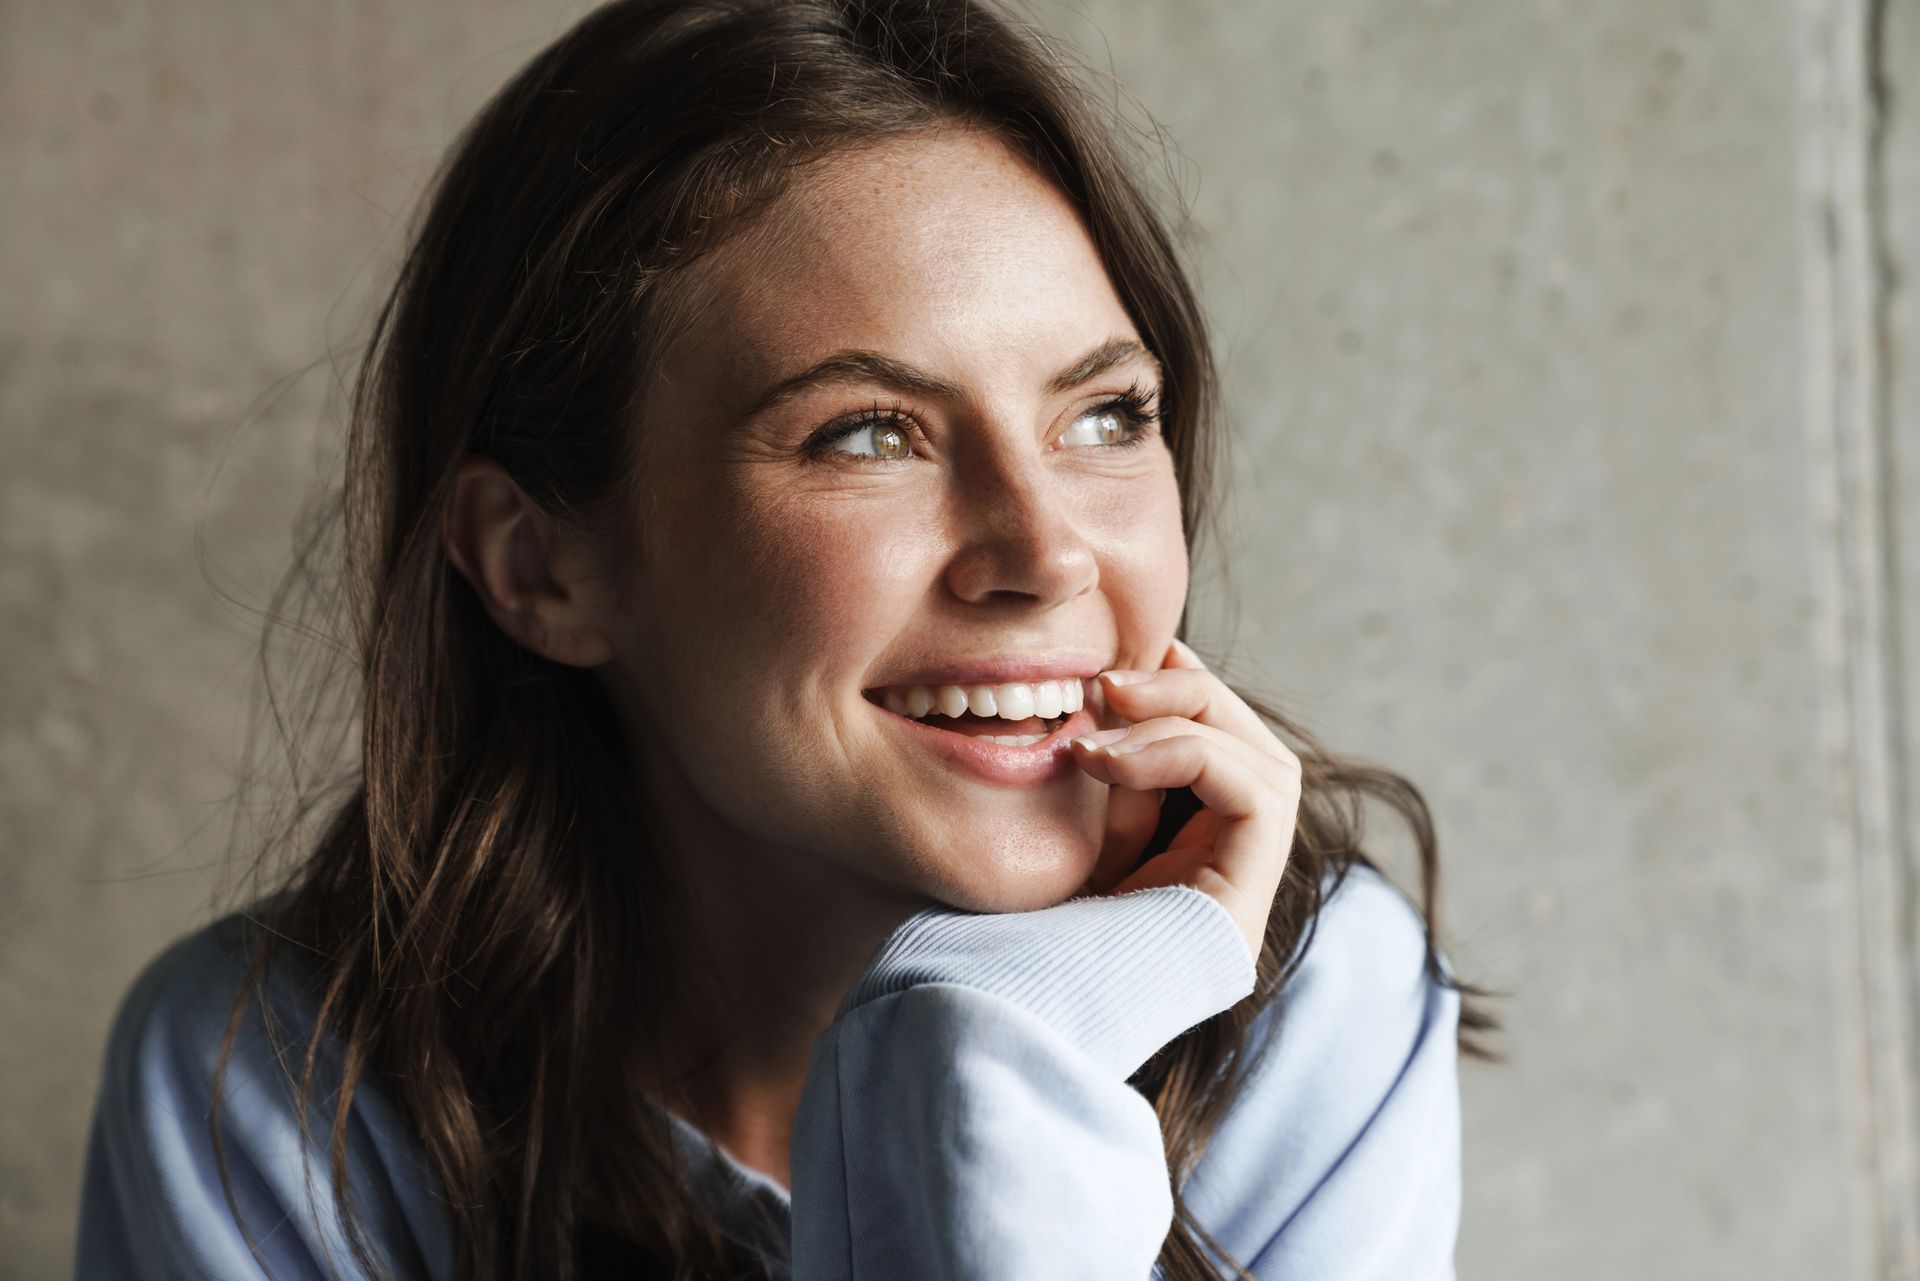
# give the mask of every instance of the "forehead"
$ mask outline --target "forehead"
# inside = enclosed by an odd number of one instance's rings
[[[663,371],[738,391],[741,398],[831,351],[856,347],[898,356],[966,384],[1036,385],[1095,343],[1135,332],[1075,209],[1051,182],[1002,142],[982,132],[956,131],[911,135],[830,156],[805,167],[781,198],[695,268],[697,305],[692,320],[667,357]]]

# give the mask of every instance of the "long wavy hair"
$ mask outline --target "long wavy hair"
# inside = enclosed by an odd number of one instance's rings
[[[1076,206],[1125,307],[1164,369],[1163,436],[1174,457],[1190,548],[1209,526],[1218,389],[1206,326],[1128,129],[1043,35],[980,0],[618,0],[591,13],[505,84],[464,131],[438,173],[353,383],[343,481],[308,512],[262,639],[262,682],[292,779],[278,794],[251,881],[254,951],[221,1051],[222,1074],[247,1011],[254,1009],[267,974],[293,952],[318,1014],[289,1044],[302,1115],[331,1103],[331,1181],[359,1268],[377,1273],[376,1251],[355,1219],[344,1143],[355,1089],[374,1081],[405,1111],[438,1180],[463,1279],[565,1281],[600,1271],[614,1242],[630,1275],[712,1279],[763,1275],[683,1182],[664,1115],[632,1086],[667,994],[684,989],[696,922],[665,858],[646,857],[653,833],[616,717],[590,674],[531,654],[495,626],[442,550],[451,477],[469,453],[493,457],[544,510],[589,532],[617,531],[633,498],[640,389],[686,316],[688,268],[782,191],[796,167],[886,136],[949,126],[988,130],[1037,165]],[[1156,1107],[1175,1184],[1176,1219],[1159,1256],[1169,1281],[1247,1274],[1205,1232],[1177,1193],[1256,1058],[1251,1030],[1298,964],[1329,888],[1360,862],[1363,801],[1381,802],[1409,825],[1418,853],[1429,972],[1462,992],[1461,1049],[1496,1058],[1476,1037],[1497,1025],[1439,962],[1436,834],[1421,794],[1401,775],[1332,753],[1273,708],[1254,702],[1304,765],[1297,833],[1269,923],[1253,995],[1165,1046],[1129,1082]],[[276,685],[270,642],[277,628],[322,641],[327,659],[292,690]],[[1192,806],[1176,791],[1146,857],[1158,852]]]

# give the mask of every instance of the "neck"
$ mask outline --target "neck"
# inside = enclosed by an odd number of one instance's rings
[[[664,812],[662,855],[673,859],[689,895],[694,929],[692,963],[683,971],[701,978],[665,1021],[662,1066],[653,1079],[664,1100],[740,1161],[791,1188],[789,1142],[814,1043],[830,1024],[839,1004],[891,930],[925,902],[809,851],[751,838],[696,802],[683,801]],[[654,796],[695,797],[676,776],[671,784],[650,789]]]

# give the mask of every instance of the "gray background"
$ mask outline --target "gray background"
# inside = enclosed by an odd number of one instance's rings
[[[1509,1067],[1466,1067],[1466,1209],[1458,1263],[1467,1278],[1920,1278],[1915,1029],[1920,667],[1920,367],[1920,7],[1910,0],[1342,0],[1104,1],[1036,9],[1168,128],[1231,388],[1238,630],[1228,631],[1227,588],[1203,587],[1200,632],[1331,742],[1411,774],[1435,805],[1447,865],[1446,922],[1461,972],[1507,989]],[[0,1],[0,298],[0,1195],[0,1278],[56,1277],[68,1266],[85,1127],[109,1013],[140,963],[215,905],[258,615],[291,546],[291,515],[328,466],[339,420],[328,400],[397,248],[401,220],[452,132],[497,84],[581,10],[574,4],[412,0],[406,5]]]

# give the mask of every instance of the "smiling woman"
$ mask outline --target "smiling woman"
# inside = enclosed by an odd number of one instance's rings
[[[1466,1005],[1431,930],[1438,878],[1426,808],[1404,779],[1330,754],[1297,726],[1228,688],[1179,637],[1206,494],[1216,386],[1203,322],[1168,235],[1085,96],[1042,39],[974,0],[628,0],[598,9],[503,88],[460,140],[432,196],[359,378],[342,495],[361,749],[348,794],[271,894],[168,951],[135,985],[115,1026],[89,1160],[79,1272],[85,1276],[704,1277],[1449,1276],[1458,1211],[1457,1044],[1488,1019]],[[1357,841],[1362,798],[1397,806],[1420,842],[1425,916],[1374,872]]]
[[[1156,391],[1160,375],[1069,198],[990,129],[936,123],[816,159],[794,171],[781,198],[713,249],[699,265],[695,316],[663,351],[635,414],[645,438],[634,521],[607,543],[577,549],[603,590],[539,603],[547,631],[579,638],[643,755],[642,776],[664,786],[654,808],[710,870],[748,867],[792,845],[847,873],[832,910],[882,923],[907,895],[989,912],[1057,904],[1087,879],[1102,827],[1107,790],[1074,764],[1066,739],[1099,728],[1084,707],[1038,743],[988,743],[970,731],[1004,726],[992,692],[1017,682],[1089,680],[1109,668],[1158,668],[1181,617],[1188,578],[1175,458],[1146,420],[1108,441],[1114,400]],[[492,463],[471,462],[453,498],[454,556],[510,628],[509,601],[526,596],[503,556],[489,582],[484,552],[539,516]],[[884,712],[886,689],[915,687],[969,702],[916,725]],[[1006,730],[1036,729],[1031,707]]]

